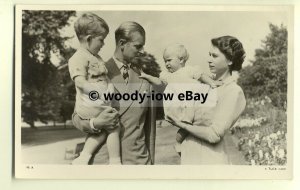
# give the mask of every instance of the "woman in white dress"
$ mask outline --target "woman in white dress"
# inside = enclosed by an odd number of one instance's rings
[[[236,83],[232,76],[232,72],[240,70],[245,57],[245,52],[240,41],[234,37],[230,36],[223,36],[211,40],[212,45],[209,52],[210,58],[208,62],[210,70],[215,76],[215,80],[224,82],[223,85],[210,91],[211,92],[217,93],[216,104],[212,107],[207,107],[199,106],[195,111],[195,116],[193,124],[184,123],[171,116],[169,119],[172,124],[189,132],[189,134],[182,143],[181,148],[181,164],[230,164],[225,148],[225,146],[223,138],[227,131],[237,120],[245,108],[246,102],[243,90]]]

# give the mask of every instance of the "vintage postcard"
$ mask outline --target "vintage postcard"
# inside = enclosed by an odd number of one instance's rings
[[[52,5],[16,5],[15,12],[15,141],[14,159],[15,177],[29,179],[293,179],[293,102],[294,10],[293,6],[231,6],[169,5],[160,6],[140,5],[78,5],[74,6]]]

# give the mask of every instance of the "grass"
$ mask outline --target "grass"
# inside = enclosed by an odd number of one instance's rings
[[[84,142],[85,134],[81,132],[73,127],[64,128],[63,126],[58,126],[52,127],[40,127],[35,129],[29,128],[22,128],[22,157],[24,163],[39,164],[68,164],[72,161],[64,159],[66,148],[73,147],[78,143]],[[173,146],[175,143],[175,136],[178,128],[172,126],[165,122],[158,122],[157,129],[155,163],[158,165],[180,165],[180,158]],[[224,140],[231,160],[233,165],[242,165],[244,164],[241,153],[237,149],[237,148],[234,136],[228,134]],[[107,157],[106,153],[106,147],[105,145],[95,157],[94,164],[106,164]]]
[[[22,146],[35,146],[48,144],[58,142],[60,141],[73,139],[83,137],[86,135],[73,127],[69,127],[65,128],[64,126],[47,126],[49,127],[29,128],[22,128],[21,131],[21,142]]]

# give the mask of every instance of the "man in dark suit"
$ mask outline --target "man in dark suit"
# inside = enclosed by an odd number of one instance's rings
[[[115,107],[119,110],[121,130],[121,146],[122,164],[140,164],[145,165],[150,164],[154,164],[155,140],[155,109],[152,101],[146,98],[143,102],[130,100],[127,101],[123,100],[117,101]],[[145,31],[142,26],[135,22],[126,22],[121,24],[115,32],[116,48],[113,57],[107,61],[106,66],[108,70],[108,76],[112,83],[114,84],[116,92],[122,94],[127,93],[130,95],[137,92],[143,94],[150,94],[152,91],[152,87],[146,80],[139,78],[139,75],[136,69],[131,66],[131,61],[141,54],[143,54],[143,47],[145,43]]]

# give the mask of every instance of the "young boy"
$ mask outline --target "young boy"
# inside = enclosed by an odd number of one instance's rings
[[[185,66],[186,61],[187,61],[189,56],[187,51],[184,45],[176,44],[165,48],[163,56],[165,63],[168,72],[161,72],[159,78],[146,74],[142,72],[140,77],[146,79],[151,83],[156,86],[166,86],[164,93],[172,93],[176,96],[180,93],[186,93],[183,91],[192,91],[200,87],[197,81],[198,80],[203,83],[207,84],[214,88],[222,84],[221,83],[213,80],[211,77],[201,72],[197,66]],[[188,101],[183,101],[177,102],[173,100],[171,101],[164,101],[164,107],[165,117],[167,121],[169,116],[177,117],[183,122],[192,124],[194,117],[195,110],[194,112],[195,101],[192,100]],[[181,129],[177,133],[176,140],[179,146],[182,142],[188,133],[185,130]]]
[[[89,162],[93,154],[106,140],[106,133],[108,133],[107,140],[107,146],[109,154],[109,160],[110,164],[121,164],[120,151],[119,126],[115,126],[112,130],[98,130],[94,125],[98,115],[106,108],[112,104],[104,100],[101,95],[104,93],[113,93],[114,88],[106,76],[107,70],[102,59],[98,54],[104,44],[104,40],[109,32],[109,28],[107,24],[103,19],[96,15],[91,13],[85,13],[74,24],[75,31],[80,43],[80,47],[73,56],[69,59],[69,70],[72,80],[74,80],[76,89],[76,94],[75,113],[83,120],[89,120],[91,130],[87,130],[81,126],[80,122],[73,120],[74,126],[84,132],[88,134],[83,151],[81,152],[79,157],[73,160],[72,164],[77,165],[75,164],[87,165]]]

